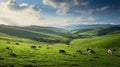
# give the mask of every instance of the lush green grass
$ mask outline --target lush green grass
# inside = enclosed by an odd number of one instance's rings
[[[103,47],[109,46],[114,47],[119,47],[120,41],[119,43],[120,38],[119,34],[112,34],[104,36],[87,39],[77,39],[72,41],[71,43],[71,47],[67,47],[69,46],[65,44],[59,44],[61,43],[55,44],[49,44],[41,42],[37,42],[29,39],[20,38],[11,36],[10,35],[2,34],[1,32],[0,37],[0,66],[4,65],[5,66],[15,65],[13,66],[17,67],[29,67],[31,66],[36,67],[34,66],[43,67],[120,67],[120,52],[119,48],[118,50],[113,52],[113,55],[107,55],[106,52],[107,50]],[[88,49],[88,46],[93,48],[95,50],[96,54],[88,54],[86,50],[87,47]],[[75,53],[76,49],[81,49],[83,53],[84,54]],[[65,50],[67,54],[61,54],[60,55],[59,50]],[[31,45],[35,45],[38,48],[32,50]],[[17,55],[18,56],[12,56],[11,53],[13,53]],[[113,40],[113,43],[115,40],[116,46],[115,44],[111,44]],[[5,43],[8,41],[12,42],[10,43],[12,44]],[[14,44],[17,42],[19,42],[19,45]],[[50,48],[48,50],[47,47],[48,44]],[[7,49],[5,48],[8,47],[12,50]],[[38,47],[41,46],[41,48]],[[105,45],[107,46],[104,46]],[[100,48],[101,47],[103,48]]]
[[[82,47],[96,47],[107,48],[120,47],[120,34],[118,33],[116,34],[111,34],[103,36],[98,37],[86,38],[80,39],[76,39],[71,42],[72,45],[74,45]]]

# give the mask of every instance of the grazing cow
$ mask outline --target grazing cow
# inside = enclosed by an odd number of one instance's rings
[[[42,46],[37,46],[40,48],[42,48]]]
[[[9,48],[11,47],[6,47],[7,50],[13,50]]]
[[[112,55],[112,50],[110,49],[108,49],[107,54]]]
[[[5,42],[8,44],[11,44],[11,42],[9,41]]]
[[[18,56],[14,53],[10,53],[9,55],[13,57],[17,57]]]
[[[9,50],[11,48],[7,47],[5,48]]]
[[[18,41],[16,44],[17,45],[19,45]]]
[[[4,58],[2,57],[0,57],[0,60],[4,60]]]
[[[81,53],[82,55],[82,52],[79,48],[78,50],[77,48],[76,53]]]
[[[90,53],[95,53],[95,51],[93,49],[89,48],[87,48],[87,52]]]
[[[59,50],[59,53],[65,53],[66,55],[66,51],[64,50]]]
[[[32,49],[35,49],[37,47],[35,46],[31,46]]]
[[[87,51],[91,50],[93,49],[89,47],[88,49],[87,47]]]

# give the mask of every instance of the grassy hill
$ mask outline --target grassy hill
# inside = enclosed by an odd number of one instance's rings
[[[107,48],[120,47],[120,40],[119,42],[120,38],[120,33],[117,32],[119,31],[112,33],[107,35],[101,36],[98,37],[98,36],[90,38],[77,39],[73,40],[70,44],[79,46],[80,47],[96,47]]]
[[[60,42],[65,43],[68,39],[68,38],[61,35],[59,35],[60,34],[62,33],[62,34],[64,33],[60,31],[60,32],[55,33],[57,32],[53,33],[55,34],[51,33],[47,33],[50,32],[52,32],[47,30],[51,28],[46,29],[46,28],[43,30],[40,29],[40,31],[37,27],[37,29],[32,28],[34,29],[30,29],[23,27],[9,26],[4,25],[0,25],[0,32],[3,33],[13,36],[24,38],[27,38],[39,41],[44,42]],[[57,31],[59,31],[58,28]],[[49,31],[47,32],[44,31]],[[56,34],[58,33],[60,33],[58,34]]]
[[[107,55],[106,52],[106,47],[120,47],[119,44],[120,44],[119,39],[120,41],[120,36],[119,32],[113,32],[115,33],[111,33],[111,34],[99,37],[89,38],[80,39],[76,39],[72,41],[70,47],[67,46],[69,45],[59,43],[55,44],[51,44],[47,43],[39,42],[28,39],[18,37],[5,34],[1,33],[0,34],[0,67],[120,67],[119,63],[120,61],[120,50],[113,52],[113,55]],[[87,53],[86,48],[89,48],[87,47],[92,47],[95,51],[98,54],[91,54]],[[80,49],[83,53],[84,54],[76,53],[76,51],[77,49]],[[65,50],[66,52],[66,54],[59,53],[59,50]],[[34,45],[36,48],[34,49],[30,47]],[[20,44],[18,45],[16,45],[16,42]],[[11,43],[6,43],[9,41]],[[9,48],[9,49],[7,48],[8,46]],[[40,46],[42,47],[39,47]]]
[[[60,41],[63,42],[69,39],[68,37],[67,39],[69,32],[65,33],[64,31],[61,31],[59,35],[58,32],[60,32],[56,30],[50,33],[49,32],[54,29],[44,28],[42,27],[44,30],[39,30],[39,27],[32,28],[32,27],[29,28],[12,26],[1,25],[0,28],[0,67],[120,67],[120,49],[118,49],[112,53],[114,54],[112,55],[110,55],[106,54],[107,48],[120,48],[120,35],[120,31],[115,29],[117,31],[112,31],[102,36],[95,36],[87,38],[81,38],[72,40],[68,46],[68,44],[58,43],[53,43],[43,42],[37,41],[41,39],[41,40],[48,39],[45,41],[51,41],[52,39],[52,42],[56,41],[56,40],[60,42]],[[97,53],[95,54],[90,54],[85,50],[89,47],[90,47]],[[80,49],[82,52],[82,54],[76,52],[77,49]],[[67,54],[61,53],[59,53],[60,50],[64,50],[66,53]],[[101,30],[105,29],[110,30],[106,28],[99,28],[99,30]],[[31,46],[35,46],[37,48],[31,48]],[[70,36],[72,37],[74,35],[69,35]],[[81,32],[83,33],[85,30]],[[56,33],[53,32],[57,31],[56,32]],[[94,31],[97,32],[99,31]],[[60,34],[62,33],[63,35]],[[93,31],[92,29],[91,31]],[[63,34],[64,33],[66,34]],[[17,43],[19,44],[16,44]]]
[[[78,36],[76,34],[72,34],[72,33],[65,29],[53,27],[49,27],[37,26],[31,25],[33,26],[22,27],[22,29],[30,30],[44,33],[53,34],[51,35],[56,35],[68,38],[74,37]]]
[[[88,24],[83,25],[85,24],[80,25],[76,24],[73,24],[69,25],[62,27],[68,30],[81,29],[92,29],[100,27],[112,26],[114,25],[108,24],[93,24],[89,25],[91,24],[86,25]]]
[[[90,29],[80,29],[72,30],[71,33],[73,33],[81,35],[87,35],[94,36],[92,35],[96,36],[100,36],[108,34],[116,31],[120,30],[120,25],[114,25],[112,26],[102,27]]]
[[[30,30],[40,32],[52,34],[58,35],[62,35],[67,33],[68,31],[64,29],[52,27],[45,27],[39,26],[35,26],[31,25],[33,26],[22,27],[22,29]]]

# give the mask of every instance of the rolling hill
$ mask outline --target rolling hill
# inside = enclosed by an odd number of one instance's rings
[[[90,38],[76,39],[73,40],[73,42],[72,40],[70,44],[73,45],[75,45],[81,47],[97,47],[101,48],[99,47],[104,48],[115,48],[120,47],[120,32],[119,34],[120,31],[118,31],[116,32],[102,36],[99,36]]]
[[[60,32],[59,31],[59,29],[57,28],[51,28],[54,29],[56,31],[57,29],[58,32],[56,33],[55,31],[55,34],[54,32],[50,33],[51,32],[50,28],[42,27],[40,28],[43,28],[38,31],[38,27],[36,30],[36,27],[32,29],[30,28],[32,27],[20,27],[12,26],[4,25],[0,25],[0,32],[6,34],[13,36],[24,38],[32,39],[35,40],[43,42],[57,42],[55,43],[60,42],[65,43],[68,39],[69,38],[60,35],[61,32],[62,34],[64,33],[60,31]],[[58,33],[59,32],[59,33],[60,34],[56,34]],[[44,32],[47,31],[49,32]],[[54,33],[53,35],[52,33],[53,33]],[[43,29],[44,28],[46,29]]]
[[[71,33],[82,35],[89,35],[92,36],[90,35],[94,36],[92,35],[96,36],[100,36],[108,34],[113,32],[118,31],[120,30],[120,25],[114,25],[112,26],[101,27],[90,29],[76,29],[71,31]]]
[[[68,31],[64,29],[52,27],[48,27],[36,26],[33,25],[31,26],[22,27],[22,29],[25,29],[39,32],[48,33],[52,34],[61,35],[64,33],[67,33]]]
[[[117,48],[115,47],[119,48],[120,46],[120,35],[119,33],[120,31],[116,31],[114,32],[113,32],[103,36],[99,36],[88,38],[83,38],[75,39],[70,42],[70,45],[63,44],[59,43],[49,43],[39,42],[32,40],[30,39],[32,38],[27,39],[22,37],[18,37],[18,35],[15,36],[3,33],[0,33],[0,67],[82,67],[93,67],[94,64],[94,67],[120,67],[119,63],[120,61],[120,50],[115,51],[114,50],[113,55],[110,55],[106,54],[106,48]],[[12,30],[13,30],[11,33],[11,27],[7,30],[1,27],[3,29],[6,31],[9,31],[11,34],[13,31],[15,32],[17,30],[21,32],[26,33],[26,31],[27,31],[32,34],[34,34],[33,31],[28,30],[24,29],[20,29],[18,28],[14,30],[13,27]],[[97,54],[91,54],[87,53],[86,49],[89,47],[92,47]],[[66,54],[60,53],[58,52],[61,50],[65,50],[66,52]],[[81,50],[83,54],[77,53],[76,50],[79,49]],[[31,48],[32,45],[36,46],[36,48]],[[14,44],[17,42],[20,44],[18,45]],[[9,40],[10,44],[6,42],[8,42]],[[28,32],[27,34],[29,35]],[[68,47],[69,46],[71,47]]]
[[[62,27],[68,30],[81,29],[92,29],[96,28],[109,26],[114,26],[110,24],[93,24],[89,25],[91,24],[86,25],[88,24],[84,25],[86,24],[80,25],[76,24],[72,24],[70,25],[69,25]]]
[[[64,44],[53,44],[49,45],[50,44],[45,43],[37,42],[27,39],[15,37],[8,35],[0,33],[0,38],[4,38],[2,39],[0,39],[0,66],[3,67],[59,67],[57,66],[64,67],[81,67],[79,66],[87,67],[91,66],[92,67],[94,64],[94,67],[118,67],[120,66],[119,64],[120,52],[119,52],[120,50],[114,51],[114,54],[112,55],[107,55],[106,52],[105,48],[102,48],[104,47],[103,44],[101,49],[100,47],[99,49],[99,45],[95,45],[89,44],[90,48],[92,45],[92,48],[98,53],[96,54],[89,54],[86,52],[86,48],[89,46],[86,43],[87,40],[83,42],[82,40],[79,40],[79,43],[83,43],[85,45],[80,44],[80,45],[75,42],[73,46],[72,44],[72,47],[69,47]],[[78,49],[82,50],[83,54],[77,53],[76,54],[75,50]],[[65,54],[59,53],[59,49],[60,51],[61,49],[65,50],[67,54]],[[104,37],[107,38],[105,39],[102,37],[104,40],[108,41],[109,35]],[[31,48],[31,44],[37,47],[34,49]],[[89,41],[97,41],[96,39],[99,39],[101,38],[96,38]],[[103,40],[96,43],[98,43],[102,44]],[[47,49],[47,44],[51,48]],[[14,44],[17,42],[19,42],[19,45]],[[105,44],[108,45],[108,42],[104,42]],[[10,44],[5,42],[10,41]],[[85,48],[81,48],[82,45]],[[97,46],[98,48],[93,48]],[[111,36],[115,37],[112,35],[111,35]],[[9,49],[7,48],[8,46],[9,48]],[[112,45],[115,46],[117,45]],[[89,43],[91,42],[87,42]],[[39,47],[40,46],[42,47]]]
[[[69,31],[68,31],[64,29],[52,27],[48,27],[36,26],[30,26],[22,27],[14,26],[4,25],[0,25],[0,33],[2,33],[13,36],[22,38],[26,38],[42,42],[53,43],[68,43],[73,39],[82,38],[86,38],[88,35],[88,37],[91,36],[102,36],[116,31],[120,30],[120,26],[119,25],[107,26],[104,25],[105,27],[102,26],[102,27],[86,29],[87,28],[83,29],[77,29]]]
[[[70,44],[63,44],[63,42],[69,39],[66,35],[67,35],[70,33],[65,31],[66,33],[57,31],[56,33],[53,33],[54,31],[50,33],[50,28],[49,28],[49,32],[45,30],[48,30],[47,28],[45,29],[42,27],[44,30],[40,30],[38,29],[40,28],[35,26],[35,28],[29,27],[29,29],[25,27],[21,27],[11,26],[1,25],[0,28],[0,67],[82,67],[105,67],[120,67],[119,63],[120,61],[120,51],[119,49],[113,52],[113,55],[110,55],[106,54],[106,48],[120,48],[120,30],[117,30],[112,27],[107,27],[97,29],[98,31],[95,31],[97,34],[100,29],[101,30],[109,30],[109,28],[110,28],[110,31],[109,33],[108,31],[106,35],[90,37],[88,38],[79,38],[71,40]],[[90,54],[85,50],[89,47],[90,47],[97,53],[95,54]],[[43,42],[35,41],[37,38],[42,40],[47,39],[47,40]],[[83,33],[89,31],[93,31],[94,29],[90,30],[84,30],[81,32],[79,33]],[[81,53],[77,53],[76,50],[78,50],[79,48],[82,52],[82,55]],[[61,53],[60,54],[60,50],[64,50],[66,53],[67,54]],[[45,42],[49,40],[49,41],[53,40],[54,43]],[[55,43],[54,41],[59,39],[59,43]],[[37,48],[31,48],[31,46],[35,46]],[[58,34],[57,34],[58,32],[63,34],[64,35]],[[19,43],[19,45],[15,44],[18,43]],[[68,36],[72,36],[74,35],[70,35]],[[112,28],[113,31],[111,31]],[[11,43],[6,43],[9,42]]]

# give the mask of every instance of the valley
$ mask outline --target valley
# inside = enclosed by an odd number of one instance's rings
[[[12,26],[4,25],[0,25],[0,67],[120,67],[120,40],[120,27],[119,25],[115,26],[102,27],[87,29],[77,29],[69,31],[65,29],[49,27],[41,27],[37,26],[23,27]],[[107,49],[108,49],[111,48],[115,49],[112,55],[107,54]],[[87,52],[87,48],[91,47],[95,52],[95,54],[89,53]],[[60,50],[63,50],[67,53],[60,53]],[[82,51],[82,53],[76,52],[78,49]],[[97,35],[102,31],[104,34],[100,35]],[[105,31],[104,33],[103,31],[104,29]]]

